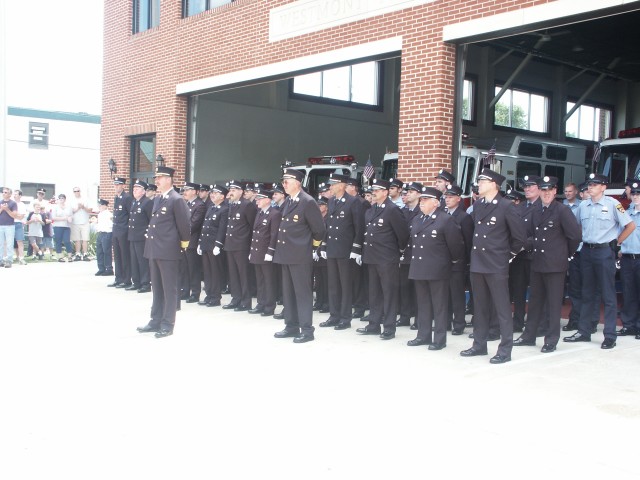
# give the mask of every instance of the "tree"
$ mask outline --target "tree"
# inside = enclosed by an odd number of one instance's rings
[[[528,121],[526,113],[522,107],[515,105],[512,108],[510,119],[508,105],[499,102],[495,106],[494,124],[497,125],[515,128],[524,130],[528,129]]]

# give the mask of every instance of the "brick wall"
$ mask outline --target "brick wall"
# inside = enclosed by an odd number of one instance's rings
[[[399,132],[399,177],[408,180],[431,178],[442,167],[449,168],[452,139],[453,97],[455,48],[441,41],[443,26],[449,24],[545,3],[551,0],[444,0],[272,43],[268,42],[268,10],[290,2],[286,0],[241,0],[185,19],[181,18],[181,0],[162,0],[160,26],[139,34],[132,35],[132,0],[111,0],[105,3],[103,101],[101,147],[101,192],[108,194],[112,188],[106,161],[112,157],[118,162],[118,174],[128,176],[129,146],[127,135],[155,131],[157,135],[157,152],[163,155],[168,165],[178,169],[177,181],[184,182],[186,161],[187,99],[175,95],[176,84],[401,35],[403,39]]]

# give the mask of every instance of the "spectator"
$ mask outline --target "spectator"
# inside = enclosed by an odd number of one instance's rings
[[[43,254],[47,254],[51,255],[54,250],[53,237],[54,235],[53,230],[52,219],[51,204],[44,199],[39,202],[41,206],[41,215],[44,223],[43,228]]]
[[[110,276],[114,275],[112,256],[112,238],[113,216],[108,208],[109,200],[99,199],[99,209],[97,225],[96,256],[98,267],[98,272],[94,275],[99,276]]]
[[[90,228],[89,221],[91,209],[87,205],[86,201],[81,195],[81,191],[79,187],[73,187],[74,198],[70,200],[70,206],[73,212],[73,217],[70,229],[70,240],[75,244],[75,261],[90,261],[88,253],[88,244],[90,233]]]
[[[20,265],[25,265],[27,264],[24,258],[24,223],[27,212],[27,207],[22,201],[22,190],[16,189],[13,193],[13,198],[17,205],[17,213],[14,219],[15,232],[14,239],[17,252],[18,261]]]
[[[66,195],[60,194],[58,197],[57,205],[52,209],[52,216],[55,242],[56,256],[61,254],[61,257],[57,260],[60,262],[73,262],[73,248],[70,239],[70,226],[73,219],[73,212],[70,206],[66,206]],[[63,243],[66,249],[67,256],[62,256]]]
[[[43,260],[44,256],[41,249],[42,244],[44,220],[42,214],[42,205],[38,202],[34,202],[34,211],[27,216],[26,224],[29,225],[28,232],[28,239],[33,252],[33,259]]]
[[[6,187],[2,188],[2,198],[0,201],[0,255],[2,255],[3,263],[5,268],[11,268],[13,261],[13,247],[15,232],[15,225],[14,220],[17,214],[18,206],[11,198],[12,190]]]

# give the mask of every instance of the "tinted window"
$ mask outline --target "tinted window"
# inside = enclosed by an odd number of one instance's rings
[[[565,181],[564,177],[565,173],[565,167],[560,166],[546,165],[544,175],[547,176],[553,176],[558,178],[557,191],[560,195],[564,191],[564,187]]]
[[[563,147],[551,146],[547,146],[546,151],[546,155],[548,159],[554,160],[565,161],[567,157],[567,149]]]
[[[518,160],[516,168],[516,189],[522,191],[523,189],[521,184],[523,180],[524,176],[531,175],[535,175],[540,176],[541,172],[541,165],[538,163],[519,161]]]
[[[542,158],[542,144],[526,142],[520,142],[518,149],[518,154],[524,156]]]

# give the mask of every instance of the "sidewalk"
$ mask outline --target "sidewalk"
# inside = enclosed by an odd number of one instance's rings
[[[0,341],[0,478],[7,479],[251,479],[486,478],[595,478],[638,479],[640,468],[626,447],[634,445],[640,425],[640,340],[623,336],[614,350],[601,351],[602,325],[590,344],[559,344],[557,353],[541,354],[538,347],[514,347],[513,361],[502,366],[488,363],[498,344],[490,341],[488,357],[461,358],[458,353],[473,342],[467,336],[449,337],[447,348],[439,352],[405,345],[416,333],[401,327],[393,341],[356,335],[357,319],[349,331],[316,328],[316,341],[301,345],[273,338],[284,322],[255,315],[182,303],[173,336],[162,339],[136,332],[136,327],[147,323],[152,296],[105,287],[114,277],[95,277],[96,262],[42,262],[0,270],[4,303]],[[314,325],[327,318],[315,312]]]

